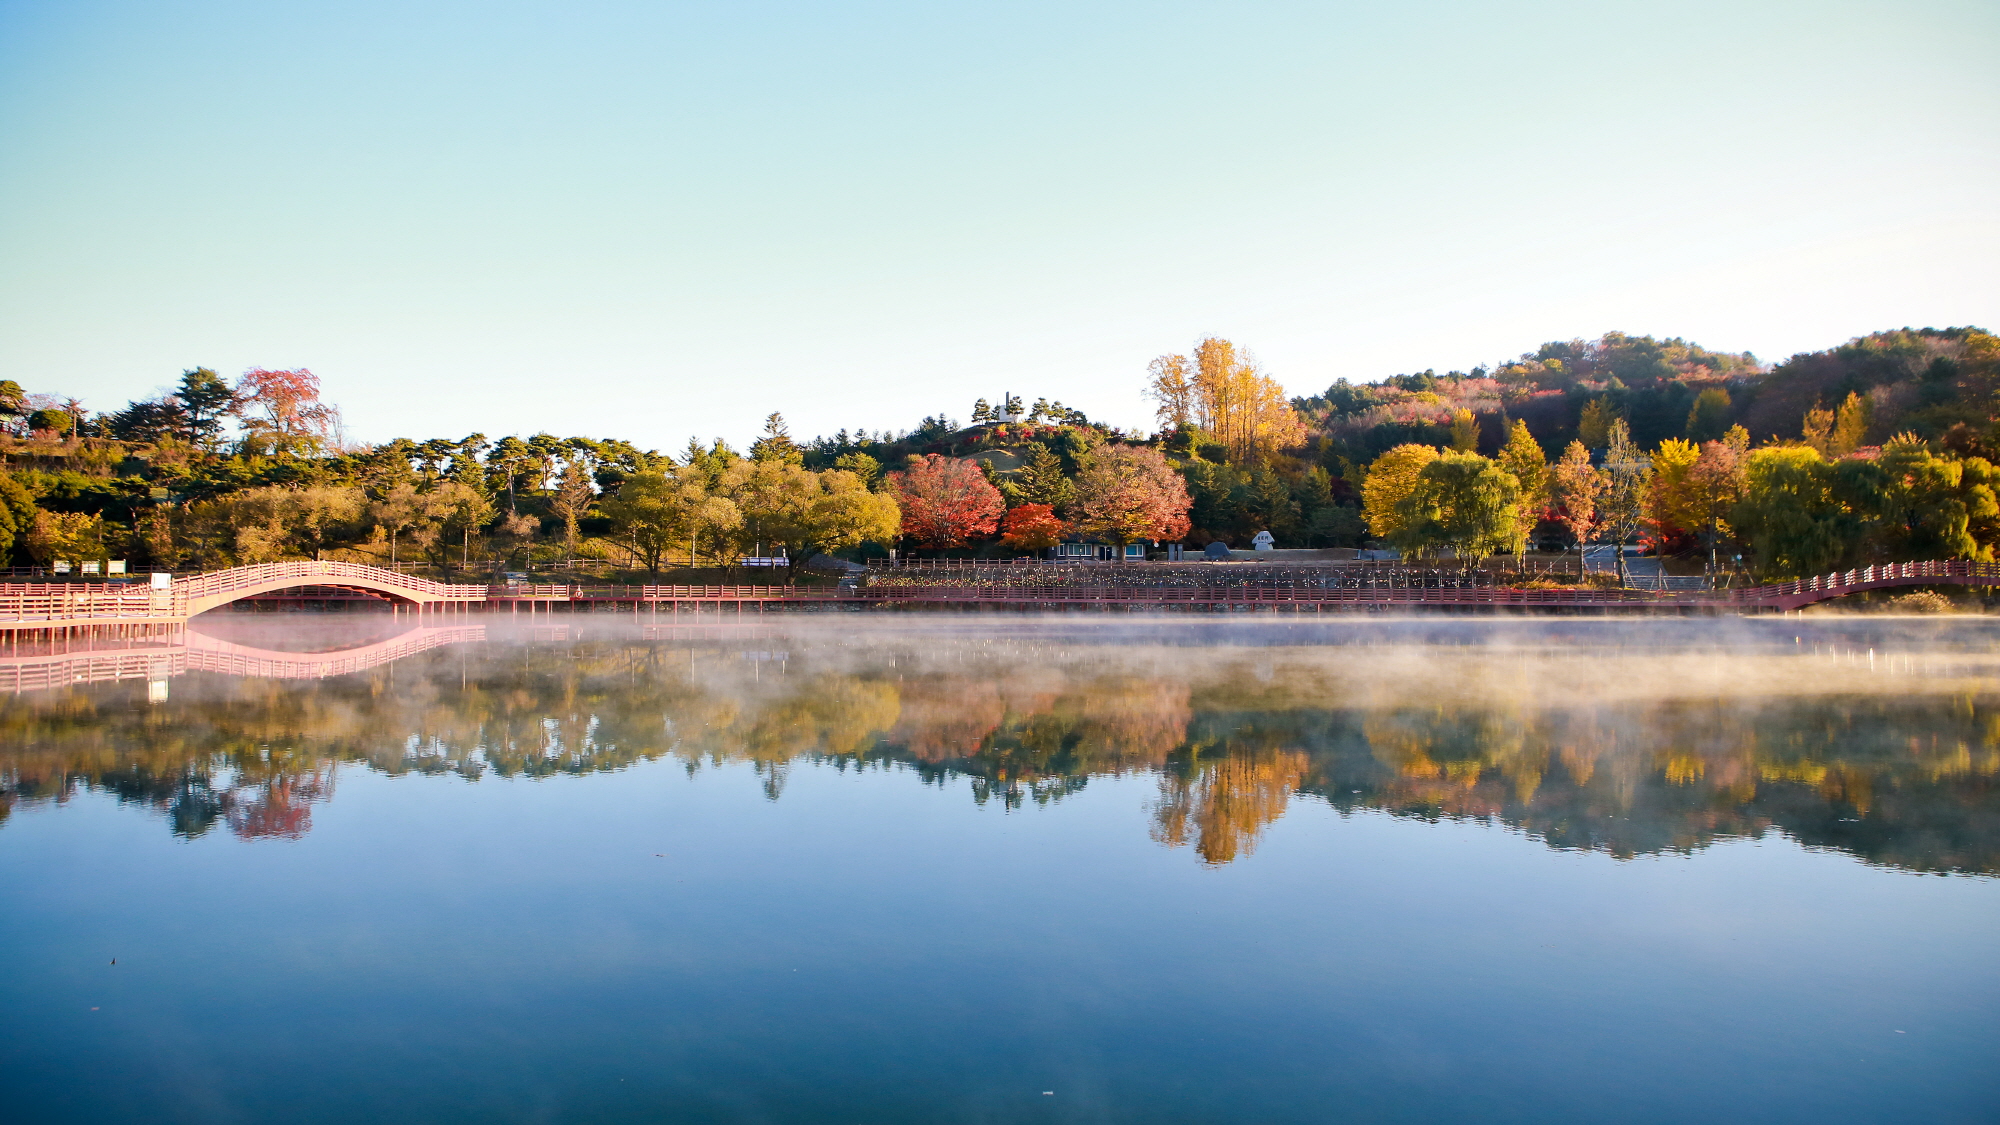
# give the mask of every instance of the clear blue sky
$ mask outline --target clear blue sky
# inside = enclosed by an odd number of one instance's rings
[[[380,4],[0,2],[0,375],[109,409],[171,383],[184,367],[310,366],[362,439],[552,430],[678,448],[691,433],[746,442],[769,410],[784,410],[799,437],[850,425],[903,427],[1005,391],[1056,398],[1123,426],[1151,420],[1139,393],[1148,359],[1220,333],[1251,349],[1294,394],[1407,370],[1467,368],[1554,340],[1620,328],[1779,357],[1887,326],[2000,322],[2000,4],[1981,2],[1451,3]]]

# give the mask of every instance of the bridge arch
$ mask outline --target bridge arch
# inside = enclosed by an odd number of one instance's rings
[[[1738,601],[1789,611],[1820,602],[1874,589],[1944,585],[2000,587],[2000,564],[1967,560],[1882,564],[1780,584],[1751,588],[1739,592]]]
[[[420,607],[484,604],[489,593],[484,585],[442,583],[365,565],[326,561],[293,561],[246,566],[174,580],[171,589],[180,614],[190,618],[251,596],[307,586],[335,587],[370,593],[399,604]]]

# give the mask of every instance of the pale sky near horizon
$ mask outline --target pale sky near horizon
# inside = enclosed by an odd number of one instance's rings
[[[360,439],[551,431],[678,449],[691,434],[745,444],[773,409],[803,438],[842,427],[907,428],[931,412],[965,419],[976,397],[1049,396],[1121,426],[1149,425],[1145,364],[1215,333],[1247,347],[1295,395],[1410,370],[1468,368],[1557,340],[1623,329],[1779,358],[1887,327],[1994,323],[2000,288],[2000,6],[1989,2],[1361,3],[665,4],[0,3],[0,376],[109,410],[171,384],[183,368],[311,367]]]

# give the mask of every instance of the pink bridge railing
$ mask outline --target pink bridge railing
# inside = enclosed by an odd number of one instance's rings
[[[294,561],[253,565],[178,579],[173,584],[173,593],[190,601],[213,597],[267,584],[278,579],[319,579],[324,585],[348,583],[391,592],[407,592],[432,600],[484,602],[489,594],[485,585],[444,583],[366,565],[328,561]]]
[[[1888,584],[1908,584],[1928,579],[1957,583],[2000,583],[2000,563],[1965,560],[1948,560],[1881,564],[1784,583],[1752,587],[1730,592],[1728,600],[1741,603],[1767,603],[1823,599],[1811,595],[1837,596],[1843,592]]]

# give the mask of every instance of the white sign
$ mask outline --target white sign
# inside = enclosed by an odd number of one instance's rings
[[[1257,533],[1253,538],[1253,548],[1257,551],[1270,551],[1274,549],[1274,538],[1268,530],[1264,530]]]

